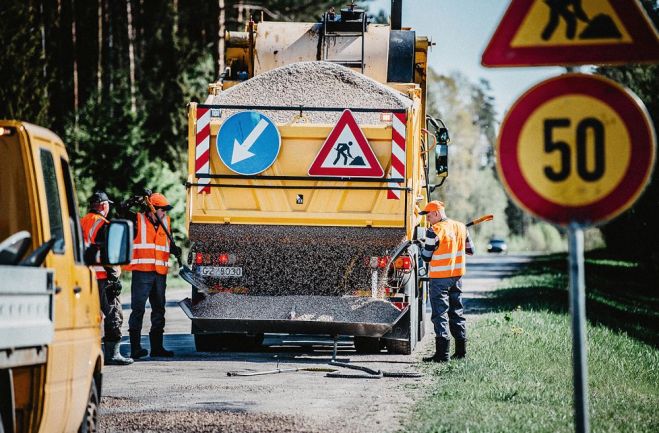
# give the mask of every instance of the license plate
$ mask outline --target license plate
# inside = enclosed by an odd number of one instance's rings
[[[197,271],[200,275],[205,276],[219,278],[238,277],[242,277],[243,271],[242,267],[221,267],[205,266],[197,267]]]

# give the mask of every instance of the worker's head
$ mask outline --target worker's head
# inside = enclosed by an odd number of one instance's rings
[[[110,200],[105,192],[101,190],[97,190],[99,191],[94,192],[90,198],[89,203],[90,209],[99,213],[103,215],[103,216],[107,216],[109,212],[110,206],[113,202]]]
[[[426,215],[427,221],[431,224],[435,224],[441,220],[446,218],[445,209],[444,203],[440,201],[435,200],[430,202],[429,202],[419,214],[422,215]]]
[[[163,194],[158,193],[154,193],[149,196],[149,201],[154,208],[158,217],[162,219],[167,214],[165,213],[170,210],[174,207],[169,204],[169,202]]]

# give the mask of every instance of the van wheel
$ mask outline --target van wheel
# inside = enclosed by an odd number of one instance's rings
[[[95,380],[92,380],[90,391],[87,404],[82,422],[78,430],[79,433],[96,433],[98,430],[99,401],[98,391]]]

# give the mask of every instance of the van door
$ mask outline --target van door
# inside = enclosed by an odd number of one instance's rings
[[[43,426],[48,426],[48,431],[64,431],[70,407],[71,383],[74,338],[74,298],[76,294],[73,273],[71,267],[72,260],[67,254],[67,229],[62,217],[61,184],[61,173],[58,173],[53,152],[53,145],[49,138],[32,135],[35,167],[40,193],[39,199],[45,240],[55,238],[56,242],[46,260],[46,267],[54,270],[55,300],[55,333],[53,342],[49,349],[45,397]]]
[[[74,325],[74,352],[72,378],[72,391],[69,424],[68,428],[76,430],[83,418],[88,398],[91,381],[100,351],[101,339],[101,317],[100,302],[94,274],[89,267],[84,264],[83,253],[84,244],[75,194],[72,178],[68,162],[62,150],[59,156],[60,166],[63,178],[64,194],[63,200],[66,205],[63,210],[63,218],[68,222],[67,249],[71,250],[73,269],[73,284],[81,290],[74,297],[73,309]]]

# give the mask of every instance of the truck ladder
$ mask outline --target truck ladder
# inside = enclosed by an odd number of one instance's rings
[[[336,16],[332,9],[324,14],[321,38],[322,39],[321,60],[338,64],[351,68],[359,68],[362,74],[364,71],[365,33],[367,30],[367,16],[364,10],[354,9],[354,3],[348,9],[341,9],[341,17],[339,21],[336,20]],[[361,38],[361,55],[359,59],[342,59],[330,58],[329,51],[331,42],[336,42],[336,38]]]

